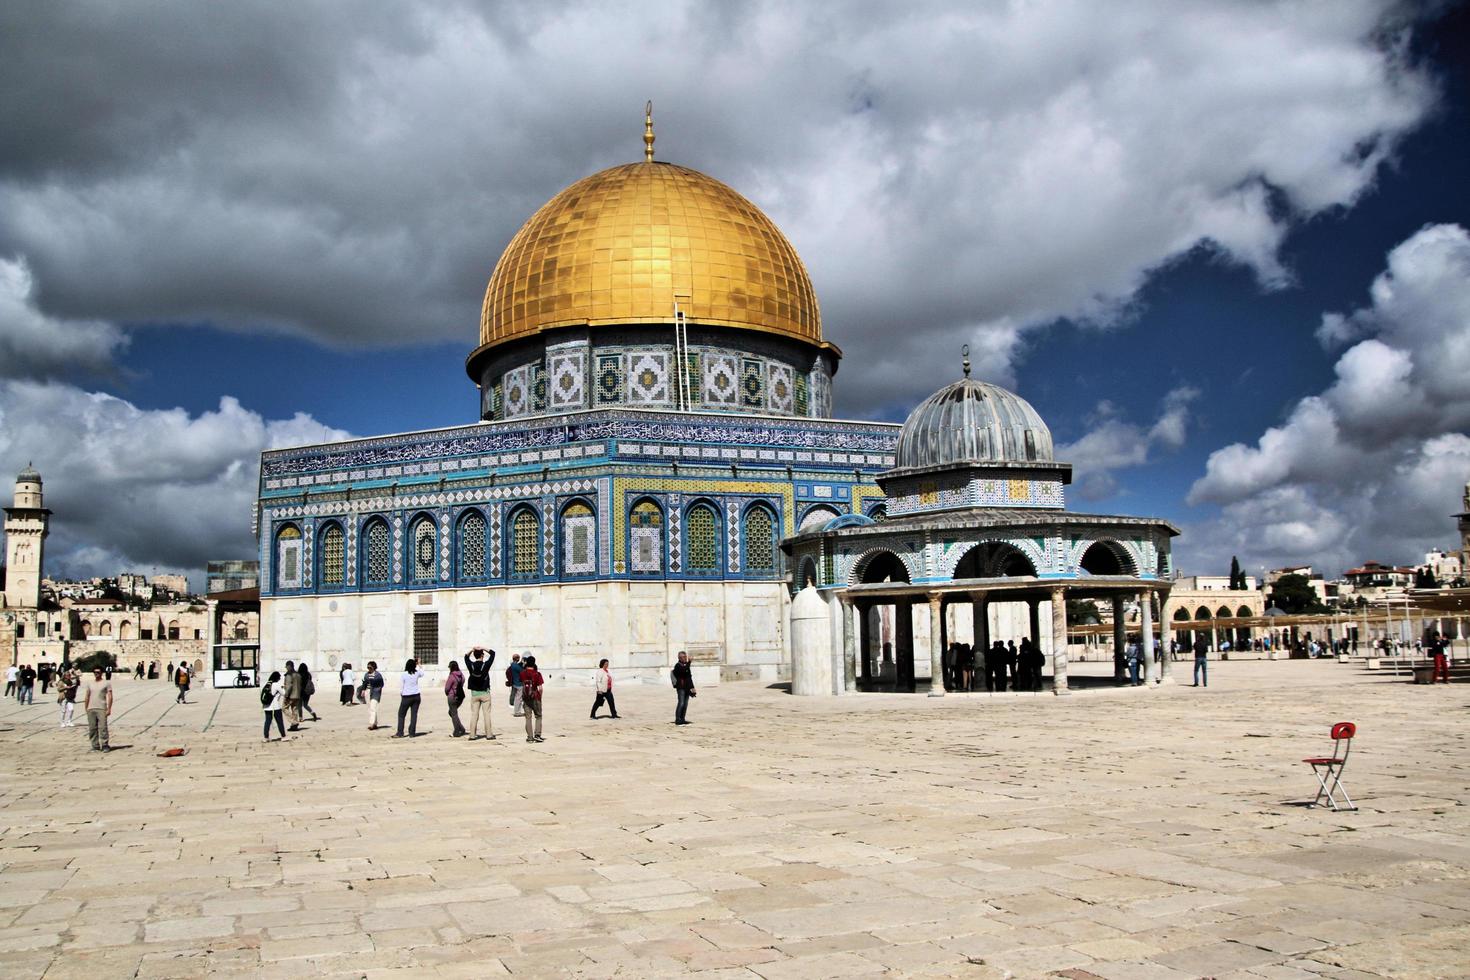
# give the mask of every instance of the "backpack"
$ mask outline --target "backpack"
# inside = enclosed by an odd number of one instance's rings
[[[263,708],[268,708],[273,698],[273,692],[269,683],[262,687],[260,697],[261,704]]]

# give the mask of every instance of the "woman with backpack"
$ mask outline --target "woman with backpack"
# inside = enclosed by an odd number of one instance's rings
[[[309,702],[316,689],[311,673],[304,661],[297,667],[301,680],[301,710],[311,715],[312,722],[319,722],[319,717],[310,706]]]
[[[285,740],[285,727],[283,713],[284,687],[281,673],[274,670],[261,690],[261,702],[264,714],[263,739],[267,742],[271,741],[269,733],[273,719],[279,731],[279,740]]]
[[[458,711],[465,699],[464,677],[459,668],[457,661],[451,660],[448,665],[448,673],[444,686],[448,707],[448,713],[453,726],[451,736],[457,738],[466,735],[466,730],[458,716]]]

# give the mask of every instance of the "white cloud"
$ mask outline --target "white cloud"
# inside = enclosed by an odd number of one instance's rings
[[[1449,516],[1459,502],[1461,485],[1470,475],[1470,387],[1464,380],[1470,367],[1470,234],[1457,225],[1434,225],[1423,229],[1389,252],[1387,269],[1373,282],[1370,306],[1349,313],[1324,315],[1318,335],[1328,346],[1355,341],[1335,363],[1336,381],[1321,394],[1301,399],[1281,425],[1269,428],[1252,446],[1238,442],[1215,451],[1189,493],[1189,503],[1222,505],[1220,518],[1193,527],[1191,536],[1206,546],[1181,543],[1203,562],[1218,564],[1232,553],[1268,564],[1307,562],[1335,570],[1369,559],[1399,562],[1417,561],[1431,547],[1454,543],[1454,528]]]
[[[483,284],[508,237],[548,196],[597,168],[638,158],[644,98],[656,101],[660,156],[710,172],[753,198],[787,231],[813,273],[830,337],[849,354],[837,391],[841,410],[864,412],[911,403],[953,372],[959,344],[972,341],[982,375],[1007,382],[1029,332],[1063,315],[1106,325],[1125,312],[1150,272],[1200,246],[1251,268],[1267,287],[1290,280],[1277,251],[1294,221],[1357,200],[1401,138],[1433,108],[1428,76],[1402,58],[1400,6],[1383,0],[1341,0],[1333,4],[1203,2],[1164,7],[1152,2],[881,5],[526,3],[335,8],[330,4],[114,5],[73,1],[20,6],[0,52],[0,254],[25,255],[35,269],[47,315],[81,320],[214,322],[241,329],[285,330],[348,346],[457,339],[472,347]],[[67,70],[83,52],[88,71]]]
[[[1167,392],[1158,417],[1148,428],[1128,421],[1110,401],[1098,403],[1089,432],[1072,442],[1055,446],[1056,459],[1073,464],[1078,496],[1088,500],[1097,500],[1114,494],[1119,489],[1113,471],[1143,465],[1148,462],[1153,448],[1176,449],[1184,444],[1190,415],[1189,406],[1200,394],[1199,390],[1188,386],[1181,386]]]
[[[257,490],[259,452],[268,448],[345,438],[350,434],[323,425],[303,414],[270,421],[225,396],[216,410],[193,415],[180,409],[146,410],[118,398],[66,384],[0,380],[0,479],[33,462],[44,478],[47,506],[54,511],[47,565],[52,574],[109,575],[128,568],[187,572],[199,584],[207,559],[249,557],[255,552],[249,522]]]
[[[112,324],[96,320],[67,320],[48,316],[36,308],[33,277],[26,261],[0,258],[0,377],[50,377],[78,372],[96,372],[109,370],[114,355],[128,343],[125,335]]]

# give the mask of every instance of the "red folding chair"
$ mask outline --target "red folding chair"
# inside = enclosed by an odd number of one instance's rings
[[[1324,798],[1333,810],[1357,810],[1342,783],[1342,778],[1356,729],[1352,722],[1338,722],[1332,728],[1330,734],[1334,741],[1334,748],[1332,757],[1309,758],[1302,760],[1311,767],[1319,782],[1319,791],[1310,805],[1316,807]],[[1341,806],[1337,798],[1340,794]]]

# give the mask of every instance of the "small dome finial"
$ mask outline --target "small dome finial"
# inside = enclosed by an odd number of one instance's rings
[[[645,145],[645,162],[653,162],[654,156],[654,146],[655,138],[652,120],[652,103],[650,99],[646,104],[645,111],[645,130],[643,138]]]
[[[969,354],[970,349],[968,343],[962,346],[962,362],[964,377],[969,378],[971,374],[971,364]]]

